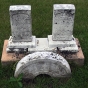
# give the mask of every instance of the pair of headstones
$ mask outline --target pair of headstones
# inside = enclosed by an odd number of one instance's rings
[[[53,7],[53,18],[52,31],[52,35],[48,35],[48,38],[45,39],[46,43],[45,48],[49,48],[46,50],[50,50],[51,51],[52,49],[57,47],[62,49],[63,50],[72,50],[76,52],[78,51],[78,48],[76,44],[75,39],[73,36],[73,30],[74,20],[75,10],[75,6],[71,4],[54,4]],[[43,38],[39,39],[35,37],[37,36],[32,36],[32,27],[31,10],[31,6],[29,5],[18,5],[14,6],[10,6],[10,10],[9,8],[10,14],[10,18],[11,26],[12,36],[10,36],[7,48],[7,51],[10,51],[14,49],[14,51],[21,48],[25,48],[23,49],[29,48],[29,52],[30,50],[30,48],[35,48],[34,51],[37,47],[37,42],[39,41],[40,43],[42,39],[43,42]],[[42,44],[38,45],[41,46],[41,45]],[[39,46],[38,48],[40,48]]]

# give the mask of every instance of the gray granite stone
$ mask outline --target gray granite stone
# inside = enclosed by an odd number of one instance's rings
[[[23,73],[23,78],[32,79],[37,76],[41,74],[47,74],[51,76],[52,77],[67,77],[71,75],[71,70],[69,65],[67,61],[61,56],[55,53],[51,52],[37,52],[30,54],[21,59],[18,63],[16,67],[15,73],[14,76],[17,77],[19,76],[19,74]]]
[[[75,13],[75,6],[71,4],[54,4],[53,9],[53,20],[52,35],[52,39],[57,41],[60,40],[68,40],[66,41],[71,40],[72,40],[73,32],[74,19]]]
[[[26,42],[32,41],[32,29],[31,14],[31,6],[29,5],[12,5],[12,7],[11,5],[9,9],[10,13],[10,16],[11,28],[13,40],[13,42],[19,42],[24,41],[22,42],[28,41]]]

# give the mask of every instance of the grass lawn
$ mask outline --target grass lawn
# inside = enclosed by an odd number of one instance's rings
[[[31,5],[32,7],[32,25],[33,35],[36,35],[38,37],[47,37],[48,34],[51,34],[52,30],[52,18],[53,4],[74,4],[76,8],[75,20],[74,29],[74,36],[78,38],[80,42],[82,49],[84,53],[85,59],[84,66],[80,67],[75,66],[77,65],[71,64],[72,70],[72,74],[71,78],[67,79],[66,77],[65,79],[53,78],[43,75],[41,75],[37,77],[33,80],[25,81],[24,80],[20,81],[20,77],[16,79],[13,77],[15,69],[14,66],[14,64],[4,67],[3,68],[0,64],[0,88],[19,88],[21,87],[21,83],[23,84],[23,88],[88,88],[88,57],[87,59],[88,51],[87,53],[88,45],[88,10],[88,0],[0,0],[0,52],[1,50],[0,55],[1,57],[2,53],[3,43],[5,39],[8,39],[11,34],[10,22],[9,15],[9,6],[12,5]]]

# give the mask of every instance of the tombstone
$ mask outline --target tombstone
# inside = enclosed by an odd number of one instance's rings
[[[71,4],[54,4],[53,7],[53,20],[52,35],[52,39],[55,41],[62,40],[60,41],[64,40],[67,41],[72,40],[73,36],[73,28],[74,22],[75,10],[75,6]]]
[[[53,15],[52,30],[52,35],[48,35],[49,47],[58,47],[61,51],[65,51],[78,52],[78,49],[75,38],[74,39],[73,32],[74,21],[75,11],[75,6],[71,4],[54,4],[53,7]]]
[[[12,7],[11,5],[9,9],[10,13],[10,19],[11,27],[12,37],[11,35],[8,42],[7,49],[6,48],[7,52],[18,51],[24,51],[22,52],[26,51],[29,47],[36,47],[36,36],[33,36],[32,33],[32,25],[31,10],[31,5],[12,5]]]
[[[10,6],[9,10],[10,12],[10,16],[11,28],[13,40],[13,42],[17,42],[21,41],[25,42],[23,41],[32,41],[32,29],[31,14],[31,6],[29,5],[14,5],[16,6],[12,5],[14,6]]]
[[[54,9],[53,12],[53,22],[52,35],[48,35],[48,38],[37,38],[34,36],[32,36],[32,31],[31,14],[31,6],[29,5],[20,5],[10,6],[10,13],[11,27],[12,35],[9,39],[8,45],[7,48],[7,52],[10,51],[20,51],[24,50],[25,52],[25,49],[28,49],[29,52],[46,51],[44,50],[48,51],[52,51],[54,50],[56,51],[55,47],[56,49],[57,47],[62,51],[66,51],[77,52],[78,50],[78,49],[75,38],[73,36],[73,26],[74,20],[75,6],[71,4],[55,4],[53,8]],[[21,50],[18,49],[22,48],[21,49]]]
[[[23,74],[23,78],[32,79],[41,74],[46,74],[52,77],[70,77],[71,75],[71,71],[70,67],[68,63],[62,56],[52,52],[34,52],[36,53],[29,54],[21,59],[18,63],[16,67],[15,73],[14,76],[17,77],[21,74]]]

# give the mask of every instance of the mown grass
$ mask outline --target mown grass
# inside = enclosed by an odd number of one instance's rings
[[[32,27],[33,35],[36,35],[38,37],[47,37],[47,35],[52,33],[52,18],[53,4],[62,4],[60,3],[67,4],[74,4],[76,8],[75,20],[74,29],[74,36],[78,38],[81,44],[82,49],[84,53],[85,59],[84,66],[80,67],[76,66],[71,64],[72,70],[72,74],[71,78],[67,79],[66,77],[65,79],[53,78],[46,76],[42,75],[37,77],[33,80],[26,81],[22,80],[23,88],[88,88],[88,59],[87,55],[88,51],[88,39],[87,41],[88,35],[88,24],[87,26],[88,20],[88,0],[23,0],[0,0],[0,52],[1,50],[0,55],[1,57],[2,53],[3,43],[5,39],[8,39],[11,34],[10,22],[9,17],[9,6],[12,5],[31,5],[32,7]],[[20,88],[20,87],[15,80],[15,82],[9,82],[11,76],[12,78],[14,74],[14,66],[12,65],[8,65],[10,66],[2,67],[0,64],[0,88]]]

